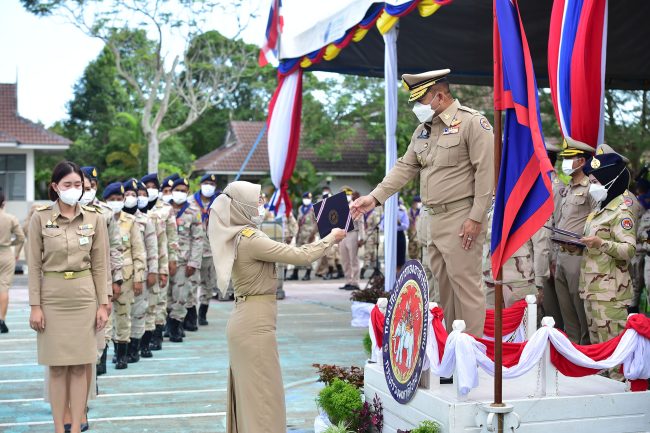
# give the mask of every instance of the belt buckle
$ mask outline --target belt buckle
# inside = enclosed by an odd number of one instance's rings
[[[64,279],[73,279],[74,277],[74,272],[72,271],[66,271],[68,272],[64,272]]]
[[[247,297],[248,296],[238,296],[236,299],[237,302],[245,302]]]

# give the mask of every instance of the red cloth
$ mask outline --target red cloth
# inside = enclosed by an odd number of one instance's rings
[[[371,311],[370,316],[371,323],[372,325],[376,343],[379,348],[382,348],[383,344],[383,330],[385,323],[385,316],[378,307],[376,304]]]
[[[444,319],[444,313],[442,307],[435,307],[431,309],[432,319],[432,325],[434,332],[434,336],[436,339],[438,347],[439,361],[443,358],[445,346],[448,334],[441,321]]]
[[[514,343],[502,342],[502,356],[503,366],[507,367],[511,367],[519,363],[520,358],[527,342]],[[486,346],[486,354],[493,362],[494,360],[495,341],[474,337],[478,341]]]
[[[626,325],[626,329],[633,329],[640,335],[647,339],[650,339],[650,318],[646,317],[642,314],[632,314],[628,319]]]
[[[519,326],[523,319],[526,309],[528,303],[524,300],[520,300],[508,308],[504,308],[502,311],[502,335],[507,335],[515,331]],[[495,330],[495,314],[494,310],[486,310],[486,317],[484,327],[484,335],[493,338]]]

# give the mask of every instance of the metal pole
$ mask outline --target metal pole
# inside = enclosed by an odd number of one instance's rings
[[[502,391],[503,387],[502,380],[502,309],[503,300],[502,283],[502,269],[500,266],[497,276],[497,280],[495,286],[495,331],[494,335],[495,345],[495,357],[494,361],[495,365],[494,384],[494,401],[492,406],[503,407],[503,402]],[[502,110],[495,110],[494,117],[494,132],[495,180],[495,189],[498,185],[502,152]],[[498,414],[498,433],[503,433],[503,414]]]

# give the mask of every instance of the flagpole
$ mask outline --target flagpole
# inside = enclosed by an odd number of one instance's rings
[[[492,406],[499,407],[504,407],[502,393],[503,389],[502,376],[502,317],[503,292],[502,283],[502,266],[499,266],[495,288],[495,326],[494,339],[495,343],[494,368],[494,401]],[[498,184],[500,170],[502,151],[502,110],[495,110],[494,115],[494,138],[495,190]],[[497,414],[498,424],[497,433],[503,433],[503,413]]]

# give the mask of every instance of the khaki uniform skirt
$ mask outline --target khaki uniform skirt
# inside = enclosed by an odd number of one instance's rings
[[[230,366],[228,388],[227,433],[287,433],[284,391],[276,339],[277,306],[274,294],[263,296],[250,296],[243,300],[237,299],[234,309],[227,326],[227,334]]]
[[[97,307],[96,295],[92,276],[87,276],[74,279],[67,279],[55,277],[44,277],[41,286],[41,306],[45,320],[45,331],[37,334],[38,363],[42,365],[55,366],[62,366],[88,364],[95,363],[97,356],[97,340],[95,334],[95,327]]]
[[[15,259],[12,247],[0,247],[0,292],[8,291],[12,283],[14,275],[15,269]]]

